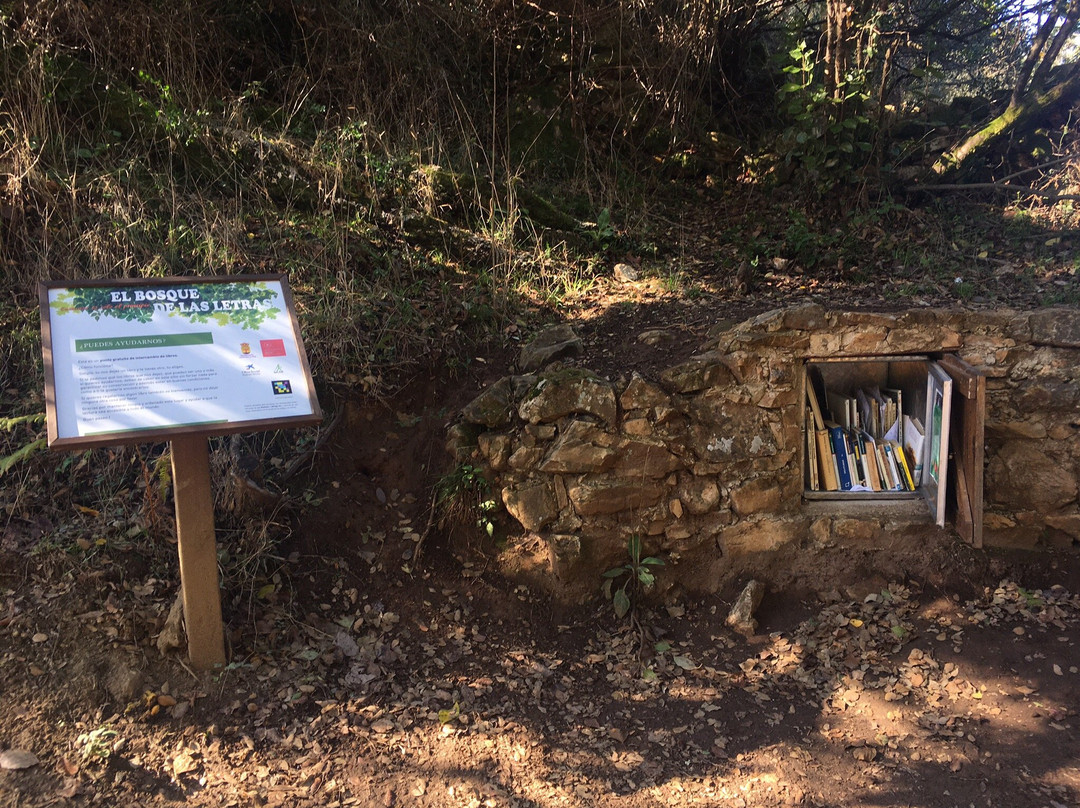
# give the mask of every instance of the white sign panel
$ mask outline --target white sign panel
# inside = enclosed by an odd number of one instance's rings
[[[234,276],[222,278],[177,278],[85,284],[44,284],[41,291],[43,346],[47,375],[47,401],[50,445],[84,446],[151,440],[179,432],[227,433],[319,422],[321,415],[284,276]]]

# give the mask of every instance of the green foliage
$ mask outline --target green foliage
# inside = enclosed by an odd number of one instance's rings
[[[435,503],[440,527],[451,530],[463,524],[477,527],[487,539],[494,539],[496,530],[495,520],[498,509],[497,502],[492,496],[490,483],[483,475],[481,469],[466,463],[460,465],[438,480],[435,489]]]
[[[109,725],[103,725],[77,737],[76,742],[80,747],[80,754],[82,761],[104,763],[108,761],[113,754],[117,744],[118,731]]]
[[[618,233],[612,223],[610,208],[606,207],[601,210],[597,216],[596,222],[587,227],[584,232],[588,235],[595,251],[600,252],[606,252],[611,246]]]
[[[821,73],[821,65],[816,62],[814,53],[804,40],[787,53],[790,62],[782,68],[788,79],[779,90],[779,108],[787,121],[786,127],[780,132],[776,148],[785,163],[799,170],[806,186],[820,195],[827,194],[852,181],[865,166],[872,147],[872,134],[869,117],[862,111],[870,98],[865,75],[859,72],[851,72],[833,94],[827,91]]]
[[[605,597],[611,599],[616,616],[623,619],[636,604],[638,598],[643,592],[652,588],[655,583],[655,575],[653,568],[664,565],[664,560],[653,556],[642,558],[642,541],[636,534],[629,539],[627,549],[630,561],[626,564],[607,570],[603,575],[604,580],[603,589]],[[621,579],[623,583],[616,590],[615,583]]]
[[[0,456],[0,477],[4,476],[13,466],[29,457],[35,453],[46,448],[47,442],[46,437],[33,437],[32,439],[19,446],[13,451],[6,455]],[[46,417],[44,413],[37,413],[18,417],[0,418],[0,431],[10,432],[22,425],[33,425],[44,424]]]

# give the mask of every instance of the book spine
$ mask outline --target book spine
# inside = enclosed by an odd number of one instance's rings
[[[833,452],[836,459],[840,490],[850,490],[853,484],[848,462],[847,447],[843,429],[837,425],[829,429]]]

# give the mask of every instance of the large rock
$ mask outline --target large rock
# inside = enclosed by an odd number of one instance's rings
[[[554,360],[568,356],[580,354],[583,350],[583,343],[569,324],[560,324],[544,329],[522,349],[518,366],[525,371],[538,370]]]
[[[1078,491],[1078,482],[1074,471],[1066,464],[1047,455],[1041,446],[1042,442],[1019,440],[1007,441],[990,461],[987,468],[987,497],[991,503],[1024,510],[1032,510],[1044,513],[1054,511],[1076,500]]]
[[[617,421],[617,405],[614,387],[610,383],[584,371],[568,370],[542,376],[532,394],[525,397],[518,409],[519,418],[531,424],[551,422],[570,414],[586,414],[593,415],[612,425]]]
[[[725,556],[734,557],[755,553],[775,550],[797,540],[801,530],[805,530],[805,525],[791,521],[780,521],[768,518],[742,521],[723,530],[720,537],[721,548]]]
[[[593,425],[580,421],[574,421],[570,425],[556,441],[539,467],[542,472],[554,474],[569,473],[600,473],[611,469],[618,459],[616,450],[611,446],[615,441],[614,437]]]
[[[653,479],[665,477],[682,466],[682,461],[665,447],[661,442],[644,439],[622,439],[617,446],[618,454],[614,469],[616,475],[624,477],[639,477]]]
[[[730,493],[731,505],[734,512],[740,516],[745,516],[778,510],[782,500],[782,492],[777,478],[769,476],[756,479],[732,489]]]
[[[1043,310],[1033,313],[1030,318],[1030,323],[1032,331],[1032,339],[1034,343],[1066,348],[1080,348],[1080,309],[1057,307]]]
[[[692,358],[681,364],[662,373],[661,380],[665,388],[675,393],[683,394],[695,392],[708,388],[730,384],[734,377],[727,363],[727,354],[719,351],[712,351]]]
[[[641,480],[609,479],[600,477],[586,479],[568,487],[568,495],[577,513],[582,516],[609,514],[639,509],[656,504],[666,491],[662,484],[653,481]]]
[[[492,384],[462,409],[462,417],[466,422],[492,428],[501,428],[510,424],[518,400],[536,381],[536,377],[528,376],[507,376]]]
[[[647,381],[639,374],[635,372],[626,388],[620,397],[620,403],[624,411],[643,409],[650,409],[669,406],[671,402],[670,396],[659,386]]]
[[[526,530],[538,531],[555,521],[558,516],[557,502],[551,484],[544,482],[534,482],[505,488],[502,492],[503,503],[507,510]]]

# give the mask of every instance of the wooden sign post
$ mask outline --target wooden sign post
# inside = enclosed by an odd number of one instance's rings
[[[189,646],[189,660],[195,669],[208,669],[226,662],[221,613],[213,507],[207,439],[199,434],[175,437],[171,442],[171,454],[182,599]]]
[[[80,450],[107,445],[170,441],[182,596],[192,666],[203,670],[225,663],[208,446],[209,436],[318,424],[322,419],[289,290],[283,275],[263,275],[43,283],[39,287],[49,446],[54,449]]]

